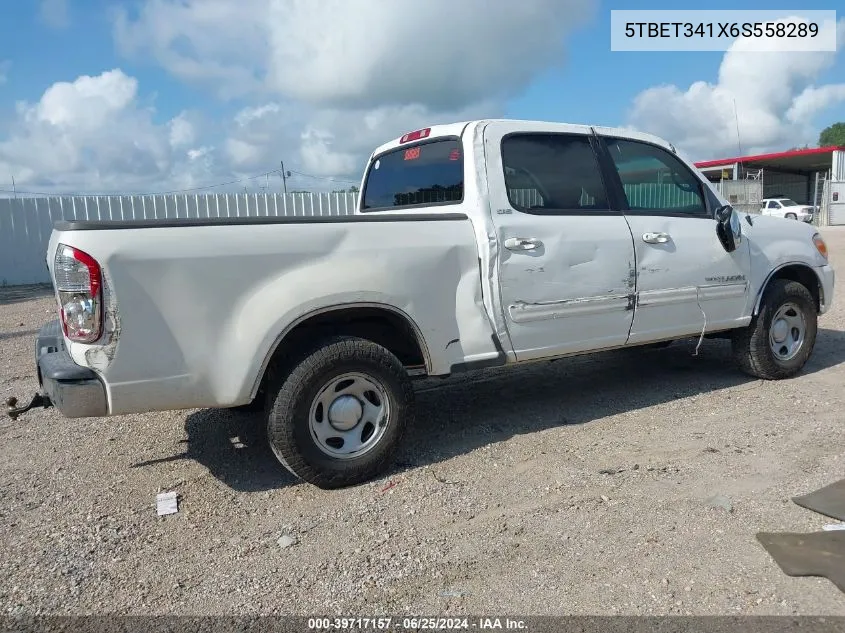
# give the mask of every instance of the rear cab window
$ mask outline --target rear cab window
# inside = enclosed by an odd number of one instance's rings
[[[400,147],[379,155],[370,165],[362,195],[361,212],[371,211],[458,204],[464,200],[464,160],[461,139],[454,137],[448,137]]]

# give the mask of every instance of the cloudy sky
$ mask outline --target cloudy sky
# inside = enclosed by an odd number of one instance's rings
[[[621,7],[596,0],[47,0],[5,1],[0,26],[0,190],[10,190],[13,176],[18,190],[41,192],[156,192],[208,187],[278,169],[281,161],[294,173],[289,188],[319,190],[345,187],[358,182],[367,154],[380,143],[425,125],[484,117],[509,117],[633,127],[668,138],[695,160],[737,155],[735,104],[744,154],[815,143],[820,129],[845,116],[845,18],[839,18],[839,53],[754,53],[740,42],[727,53],[623,53],[610,51],[610,9]],[[795,2],[713,1],[706,8],[792,9]],[[227,185],[237,190],[281,189],[279,175]],[[626,0],[624,8],[677,8],[677,2]],[[814,9],[835,9],[839,2],[818,2]]]

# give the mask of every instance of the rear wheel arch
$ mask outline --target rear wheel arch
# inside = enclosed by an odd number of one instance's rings
[[[284,370],[285,362],[306,353],[318,340],[341,335],[358,337],[379,344],[398,357],[404,366],[430,372],[432,367],[428,348],[420,328],[406,312],[392,306],[376,303],[353,303],[326,307],[307,313],[286,327],[279,335],[265,356],[251,393],[251,399],[256,400],[266,385],[270,374],[275,371]]]

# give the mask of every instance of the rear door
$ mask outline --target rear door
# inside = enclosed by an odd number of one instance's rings
[[[632,322],[635,285],[633,239],[624,217],[610,202],[595,151],[597,141],[588,127],[560,125],[550,134],[548,124],[536,125],[523,123],[491,122],[485,128],[484,139],[490,206],[498,247],[498,277],[501,301],[509,336],[518,360],[528,360],[625,344]]]
[[[747,302],[750,259],[748,240],[743,240],[737,250],[728,254],[718,238],[714,216],[717,200],[690,168],[674,153],[657,145],[640,140],[604,137],[611,179],[623,199],[623,209],[633,235],[636,255],[637,285],[637,306],[629,340],[631,344],[689,335],[742,325]]]

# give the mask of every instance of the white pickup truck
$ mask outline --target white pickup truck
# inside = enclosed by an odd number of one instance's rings
[[[824,241],[812,226],[777,218],[739,215],[669,143],[651,136],[618,129],[543,122],[487,120],[438,126],[412,132],[374,150],[365,169],[358,209],[353,217],[264,217],[56,223],[46,256],[61,317],[40,330],[35,351],[41,390],[28,406],[8,405],[13,417],[34,406],[56,406],[65,417],[103,416],[176,409],[251,407],[265,411],[269,443],[279,461],[300,479],[328,489],[364,482],[386,471],[415,410],[411,379],[695,337],[729,337],[740,369],[762,379],[784,379],[799,372],[814,348],[818,317],[832,306],[834,278]]]

